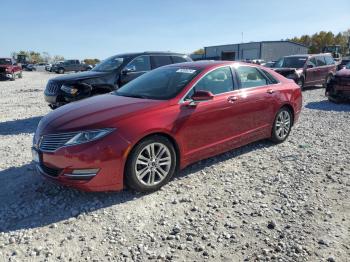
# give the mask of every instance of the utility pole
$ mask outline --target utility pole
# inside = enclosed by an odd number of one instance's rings
[[[241,43],[243,43],[243,32],[241,32]]]

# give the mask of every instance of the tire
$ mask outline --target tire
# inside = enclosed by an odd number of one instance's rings
[[[291,111],[287,107],[283,107],[277,112],[273,125],[271,135],[271,140],[276,143],[281,143],[285,141],[289,135],[292,126],[293,120],[293,116]]]
[[[157,190],[167,183],[176,172],[177,170],[177,159],[175,150],[173,145],[166,137],[155,135],[157,136],[148,137],[137,144],[132,150],[127,161],[125,171],[125,181],[127,185],[134,190],[141,192],[152,192]],[[160,156],[156,155],[160,153]]]
[[[60,68],[56,71],[60,74],[64,74],[65,71],[64,68]]]

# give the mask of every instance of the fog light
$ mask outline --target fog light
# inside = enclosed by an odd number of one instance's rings
[[[63,175],[71,179],[84,180],[88,180],[92,178],[98,174],[99,169],[75,169],[77,170],[73,170],[73,172],[69,174],[65,174]]]

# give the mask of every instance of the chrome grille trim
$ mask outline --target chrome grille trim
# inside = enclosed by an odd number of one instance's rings
[[[46,94],[50,94],[55,95],[59,90],[61,86],[61,84],[59,84],[59,83],[55,81],[49,80],[46,87],[45,92]]]
[[[41,142],[39,146],[40,150],[46,152],[53,152],[62,147],[72,138],[80,132],[71,132],[73,133],[68,133],[54,134],[44,135],[41,140]]]

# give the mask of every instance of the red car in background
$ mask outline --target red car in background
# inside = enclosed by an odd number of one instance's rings
[[[348,63],[344,68],[337,72],[327,86],[326,91],[326,95],[331,102],[336,102],[334,103],[342,102],[348,100],[350,100],[350,63]]]
[[[16,77],[21,78],[22,78],[22,68],[21,66],[17,64],[15,60],[11,58],[0,58],[0,77],[2,78],[9,79],[13,81],[14,81]]]
[[[94,97],[61,107],[50,113],[41,120],[34,135],[32,152],[38,173],[61,184],[89,191],[106,191],[123,189],[125,183],[134,190],[148,192],[156,190],[168,182],[177,171],[192,163],[261,139],[269,138],[277,143],[283,142],[288,136],[294,123],[298,120],[302,105],[302,96],[300,86],[271,70],[257,65],[233,62],[217,61],[201,61],[164,66],[141,76],[112,93]]]

